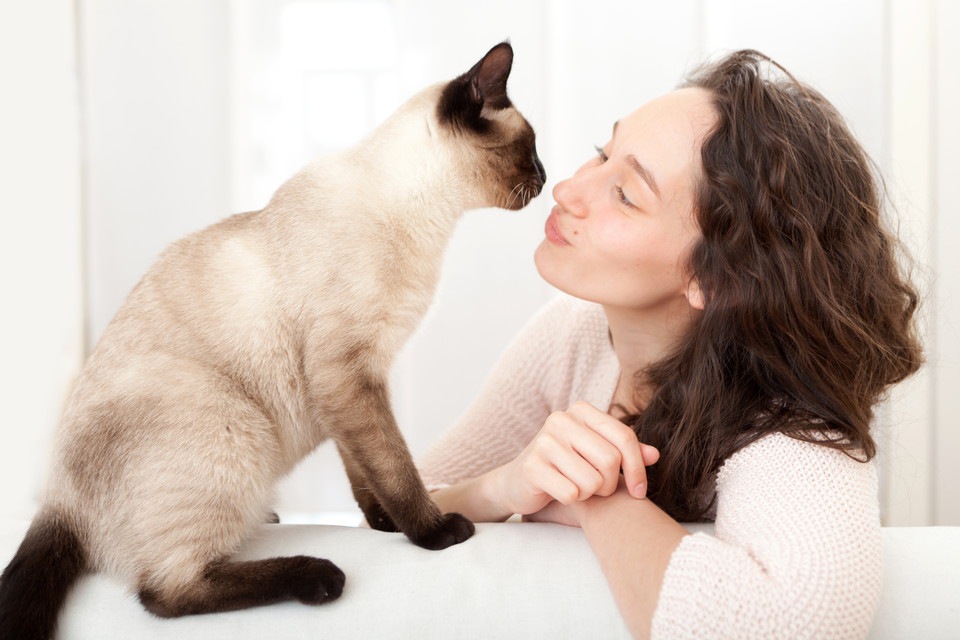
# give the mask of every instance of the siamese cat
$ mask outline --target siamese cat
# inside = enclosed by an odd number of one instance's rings
[[[442,514],[424,488],[392,413],[387,384],[392,360],[430,304],[447,242],[464,210],[487,207],[519,210],[541,191],[546,177],[536,151],[534,131],[507,96],[506,85],[514,57],[510,44],[494,46],[468,73],[415,95],[357,147],[309,165],[279,188],[264,210],[233,216],[170,245],[134,288],[91,355],[73,389],[62,419],[47,498],[0,582],[0,637],[27,640],[53,637],[58,612],[72,583],[85,571],[105,572],[130,584],[147,610],[162,617],[233,610],[291,599],[314,605],[339,597],[345,576],[331,561],[303,556],[241,562],[230,560],[254,528],[269,518],[273,484],[323,441],[333,438],[343,459],[356,499],[372,528],[402,532],[421,548],[442,549],[470,538],[474,525],[458,513]]]

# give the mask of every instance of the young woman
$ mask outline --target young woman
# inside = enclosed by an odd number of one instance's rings
[[[630,630],[640,637],[779,637],[862,636],[868,633],[881,588],[882,565],[872,409],[888,388],[918,369],[922,356],[913,321],[918,297],[902,271],[897,243],[883,225],[883,197],[864,152],[830,102],[755,51],[740,51],[694,74],[682,88],[653,101],[615,123],[611,139],[574,176],[554,188],[555,203],[535,258],[540,275],[567,295],[546,306],[507,350],[468,414],[420,461],[423,474],[442,510],[460,512],[477,521],[498,521],[520,513],[527,519],[583,527]],[[689,534],[678,522],[716,520],[715,534]]]

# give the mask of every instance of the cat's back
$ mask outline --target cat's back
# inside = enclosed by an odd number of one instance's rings
[[[213,337],[212,333],[231,334],[269,312],[276,289],[274,271],[267,254],[267,240],[264,236],[263,211],[234,215],[172,243],[161,253],[128,296],[107,328],[93,355],[116,348],[136,351],[166,349],[176,351],[176,342],[184,342],[184,348],[202,348],[198,354],[206,352],[202,345]]]
[[[72,394],[64,420],[106,402],[140,396],[146,393],[171,396],[196,393],[204,387],[201,376],[221,376],[245,378],[276,377],[275,369],[290,366],[284,363],[294,349],[279,299],[280,288],[264,234],[261,211],[235,215],[169,245],[140,280],[108,326],[86,364]]]

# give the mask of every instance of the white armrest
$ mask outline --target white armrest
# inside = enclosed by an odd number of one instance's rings
[[[102,640],[111,638],[231,640],[277,638],[629,638],[601,572],[580,530],[554,525],[509,522],[502,524],[480,524],[472,540],[442,551],[426,551],[411,544],[401,535],[350,527],[303,525],[264,525],[238,559],[304,554],[327,558],[338,564],[348,576],[345,590],[340,600],[315,607],[292,602],[229,613],[162,620],[147,613],[123,585],[104,575],[87,576],[78,583],[61,614],[59,640]],[[884,528],[885,586],[870,638],[956,638],[960,628],[960,527]],[[5,567],[27,529],[27,521],[0,521],[0,561]],[[710,531],[710,526],[690,528]]]

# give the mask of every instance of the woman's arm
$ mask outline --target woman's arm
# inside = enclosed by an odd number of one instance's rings
[[[568,507],[553,503],[543,510],[526,519],[532,521],[550,521],[575,526],[581,526],[607,580],[618,607],[632,635],[638,638],[646,638],[650,636],[651,623],[666,570],[673,552],[688,533],[683,527],[649,500],[637,500],[628,493],[622,481],[616,492],[608,497],[596,496],[586,501],[576,503]]]
[[[581,525],[606,577],[620,612],[634,637],[647,638],[650,634],[651,623],[666,570],[672,554],[688,531],[649,500],[636,500],[626,493],[625,487],[608,498],[597,497],[582,504],[580,517]]]
[[[499,358],[476,398],[464,414],[417,462],[427,488],[432,491],[458,484],[486,473],[515,459],[536,435],[553,411],[566,409],[579,399],[600,407],[608,406],[620,374],[619,365],[611,349],[606,318],[601,306],[561,295],[536,314]]]
[[[456,511],[475,521],[502,521],[514,514],[535,514],[552,502],[567,505],[585,501],[594,495],[611,496],[621,481],[632,487],[634,499],[643,497],[646,490],[646,467],[658,459],[659,453],[655,448],[638,442],[634,432],[623,423],[585,402],[577,402],[566,411],[556,411],[547,418],[542,427],[516,458],[477,477],[433,492],[434,499],[444,512]]]
[[[716,535],[687,534],[649,500],[630,500],[622,488],[610,498],[594,497],[589,502],[566,507],[554,503],[527,519],[582,526],[606,576],[627,625],[638,637],[781,638],[812,637],[863,637],[868,633],[881,590],[882,560],[875,465],[854,460],[839,451],[779,434],[762,438],[728,459],[718,476]]]
[[[501,505],[495,488],[497,484],[497,475],[503,471],[499,467],[482,475],[451,486],[433,491],[431,495],[443,513],[456,512],[475,522],[503,522],[513,515],[512,511]]]

